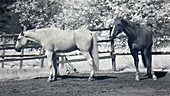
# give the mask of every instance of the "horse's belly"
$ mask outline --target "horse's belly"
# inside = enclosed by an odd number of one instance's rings
[[[132,44],[132,49],[133,49],[141,51],[143,49],[143,45],[141,44],[134,44],[136,43]]]
[[[77,49],[76,45],[72,44],[64,44],[60,45],[57,45],[54,49],[54,51],[59,52],[68,52],[73,51]]]
[[[143,43],[139,43],[137,44],[133,43],[132,45],[132,49],[134,49],[140,51],[145,50],[143,49],[149,48],[150,44],[149,46]]]

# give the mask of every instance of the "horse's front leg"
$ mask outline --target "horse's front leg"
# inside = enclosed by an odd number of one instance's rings
[[[138,50],[135,48],[137,47],[135,43],[134,45],[130,40],[131,39],[128,39],[128,43],[130,50],[132,56],[133,56],[135,68],[136,68],[135,80],[138,81],[140,80],[140,77],[138,65],[139,61],[138,54]]]
[[[49,66],[49,76],[47,82],[51,82],[55,80],[51,79],[53,78],[53,73],[54,75],[53,70],[54,72],[53,59],[53,52],[49,51],[46,51],[47,59]]]
[[[138,51],[131,51],[131,53],[134,59],[134,64],[136,69],[135,80],[138,81],[140,80],[140,75],[138,66],[139,60],[138,55]]]

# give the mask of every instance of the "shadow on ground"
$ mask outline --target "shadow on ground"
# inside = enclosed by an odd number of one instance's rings
[[[74,79],[72,78],[79,79],[88,79],[89,76],[61,76],[62,79],[71,79],[69,78]],[[97,80],[102,80],[114,78],[118,78],[114,76],[94,76],[94,79]]]
[[[161,78],[165,77],[166,76],[168,72],[164,71],[154,71],[155,74],[158,79]],[[148,75],[144,75],[141,79],[141,80],[150,79],[153,77],[149,78],[146,76]]]
[[[73,75],[69,75],[59,76],[56,78],[61,79],[83,79],[81,80],[85,79],[88,79],[89,75],[90,74],[71,74]],[[110,74],[99,74],[101,75],[96,74],[94,77],[95,80],[103,80],[112,79],[119,78],[117,76]],[[155,71],[155,75],[156,75],[158,79],[161,78],[165,77],[166,76],[168,72],[164,71]],[[141,80],[151,79],[153,78],[148,78],[146,74],[142,76]],[[37,78],[33,78],[36,79],[46,79],[49,77],[35,77]]]
[[[155,76],[156,74],[157,78],[161,78],[165,77],[168,72],[164,71],[155,71]]]
[[[88,76],[75,76],[69,75],[65,75],[63,76],[58,76],[58,78],[65,79],[88,79],[90,77]],[[94,76],[94,79],[97,80],[102,80],[111,79],[118,78],[115,76]],[[47,79],[49,77],[35,77],[37,78],[33,78],[36,79]]]

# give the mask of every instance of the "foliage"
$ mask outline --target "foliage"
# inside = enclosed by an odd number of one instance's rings
[[[150,27],[152,30],[154,34],[155,38],[155,45],[158,46],[166,44],[169,40],[168,38],[170,38],[170,1],[168,0],[129,0],[93,0],[96,2],[97,6],[100,6],[100,10],[102,13],[103,14],[99,16],[102,17],[107,18],[106,22],[105,19],[102,19],[104,23],[104,25],[108,26],[108,22],[110,21],[114,21],[114,18],[119,17],[123,17],[130,20],[140,24],[142,26]],[[167,36],[166,37],[166,38],[163,37]],[[101,3],[98,3],[99,2]]]
[[[109,12],[111,13],[112,13],[110,17],[112,17],[107,19],[109,19],[114,18],[118,16],[125,17],[123,18],[129,19],[142,25],[146,26],[150,26],[152,27],[155,34],[156,35],[162,35],[162,36],[166,34],[166,35],[170,35],[168,31],[170,30],[169,28],[170,22],[170,12],[169,14],[170,8],[170,4],[169,0],[134,0],[97,0],[95,1],[102,2],[104,3],[101,5],[106,5],[101,7],[103,8],[100,8],[104,14],[110,15],[110,14],[106,14],[108,13],[108,11],[105,10],[110,10]]]
[[[154,33],[157,35],[170,35],[169,31],[170,27],[169,28],[170,22],[170,12],[169,14],[170,9],[170,5],[169,0],[141,0],[143,1],[135,0],[82,0],[64,0],[66,1],[60,0],[19,0],[12,6],[16,6],[15,7],[14,13],[19,13],[21,18],[20,21],[23,25],[24,24],[30,23],[32,27],[46,27],[54,24],[54,22],[57,27],[64,27],[58,25],[65,25],[66,29],[76,29],[82,26],[87,26],[91,28],[96,28],[109,27],[109,25],[113,22],[115,17],[120,16],[125,18],[130,19],[135,22],[139,23],[145,26],[149,26],[153,27]]]
[[[60,1],[56,2],[58,1],[44,0],[19,0],[10,7],[14,9],[15,10],[11,10],[14,12],[19,14],[20,16],[20,24],[21,22],[22,26],[26,26],[28,29],[39,28],[46,27],[50,24],[53,23],[53,19],[52,21],[54,15],[58,15],[58,12],[59,14],[61,10],[60,6],[61,7],[60,3],[57,3]]]
[[[21,29],[20,25],[19,27],[20,23],[19,25],[19,21],[18,18],[19,20],[18,14],[14,14],[14,13],[9,11],[11,10],[7,7],[10,5],[14,2],[16,1],[14,0],[1,0],[0,5],[0,34],[2,34],[4,32],[9,34],[10,33],[18,33]]]
[[[115,17],[120,16],[140,24],[142,26],[150,27],[153,31],[155,37],[157,37],[164,38],[164,40],[161,39],[161,41],[156,38],[155,42],[159,42],[166,41],[164,36],[167,36],[169,39],[170,33],[170,1],[168,0],[16,0],[16,1],[10,8],[14,10],[13,11],[14,13],[18,13],[20,17],[20,20],[19,20],[22,25],[26,26],[30,29],[35,28],[49,27],[54,26],[58,28],[65,29],[75,29],[83,27],[87,27],[91,29],[98,28],[106,28],[110,26],[114,21]]]

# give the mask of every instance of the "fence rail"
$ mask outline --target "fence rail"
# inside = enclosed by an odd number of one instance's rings
[[[1,68],[4,68],[4,62],[19,61],[20,61],[20,68],[22,68],[23,62],[23,60],[29,60],[40,59],[41,61],[41,67],[45,66],[44,65],[44,59],[46,58],[45,51],[44,51],[40,54],[36,55],[38,54],[24,54],[24,49],[31,48],[37,48],[41,47],[40,45],[33,43],[34,44],[30,43],[29,42],[26,46],[25,45],[23,50],[22,48],[22,51],[20,55],[6,55],[5,52],[7,50],[14,50],[15,43],[14,45],[14,43],[10,44],[6,44],[6,38],[13,38],[13,39],[17,37],[19,35],[17,34],[2,34],[1,36],[0,34],[0,39],[2,43],[0,46],[0,50],[2,51],[2,55],[1,53],[0,58],[3,58],[1,59],[0,60],[1,63],[2,61]],[[103,42],[110,42],[111,44],[111,51],[103,51],[101,52],[99,51],[100,54],[105,53],[110,53],[110,55],[104,56],[100,56],[99,59],[107,59],[111,58],[112,60],[112,66],[114,71],[116,70],[116,66],[115,59],[116,55],[132,55],[129,53],[115,53],[114,48],[114,40],[110,39],[106,39],[108,40],[99,40],[97,41],[98,43]],[[87,59],[83,58],[79,58],[81,59],[76,59],[66,60],[58,61],[58,63],[66,63],[73,62],[84,61]],[[152,52],[152,55],[170,55],[170,52]],[[111,29],[109,28],[106,28],[102,29],[93,29],[90,31],[107,31]],[[69,55],[57,55],[60,57],[70,56],[83,55],[81,54],[73,54]],[[140,53],[139,54],[140,56]]]
[[[11,38],[13,39],[19,35],[13,34],[15,35],[9,34],[2,34],[0,37],[2,39],[0,39],[2,43],[0,46],[0,50],[1,50],[3,54],[0,55],[0,62],[2,62],[1,67],[2,68],[4,68],[4,62],[19,61],[20,61],[19,69],[20,68],[22,68],[23,62],[23,61],[27,60],[40,59],[41,59],[41,67],[45,66],[44,65],[44,60],[46,57],[45,53],[44,55],[45,52],[42,52],[44,53],[38,55],[34,54],[28,55],[24,53],[24,50],[30,48],[37,48],[42,47],[38,44],[32,43],[28,43],[24,46],[23,47],[21,51],[21,54],[17,55],[12,55],[8,54],[10,55],[5,54],[5,51],[8,50],[14,50],[15,48],[14,49],[15,44],[14,43],[10,44],[6,44],[6,40],[7,38]],[[87,60],[85,58],[81,58],[79,59],[75,59],[63,61],[59,61],[58,63],[65,63],[72,62],[83,61]],[[94,56],[94,63],[98,64],[96,63],[98,62],[96,58],[97,58],[97,56],[98,55]],[[59,55],[59,57],[63,57],[67,55]],[[96,39],[95,35],[93,35],[95,40],[96,40]],[[96,54],[99,54],[98,53],[98,47],[97,50],[96,48],[97,52]],[[76,56],[74,55],[69,55],[72,56]],[[97,45],[96,43],[95,47]]]

